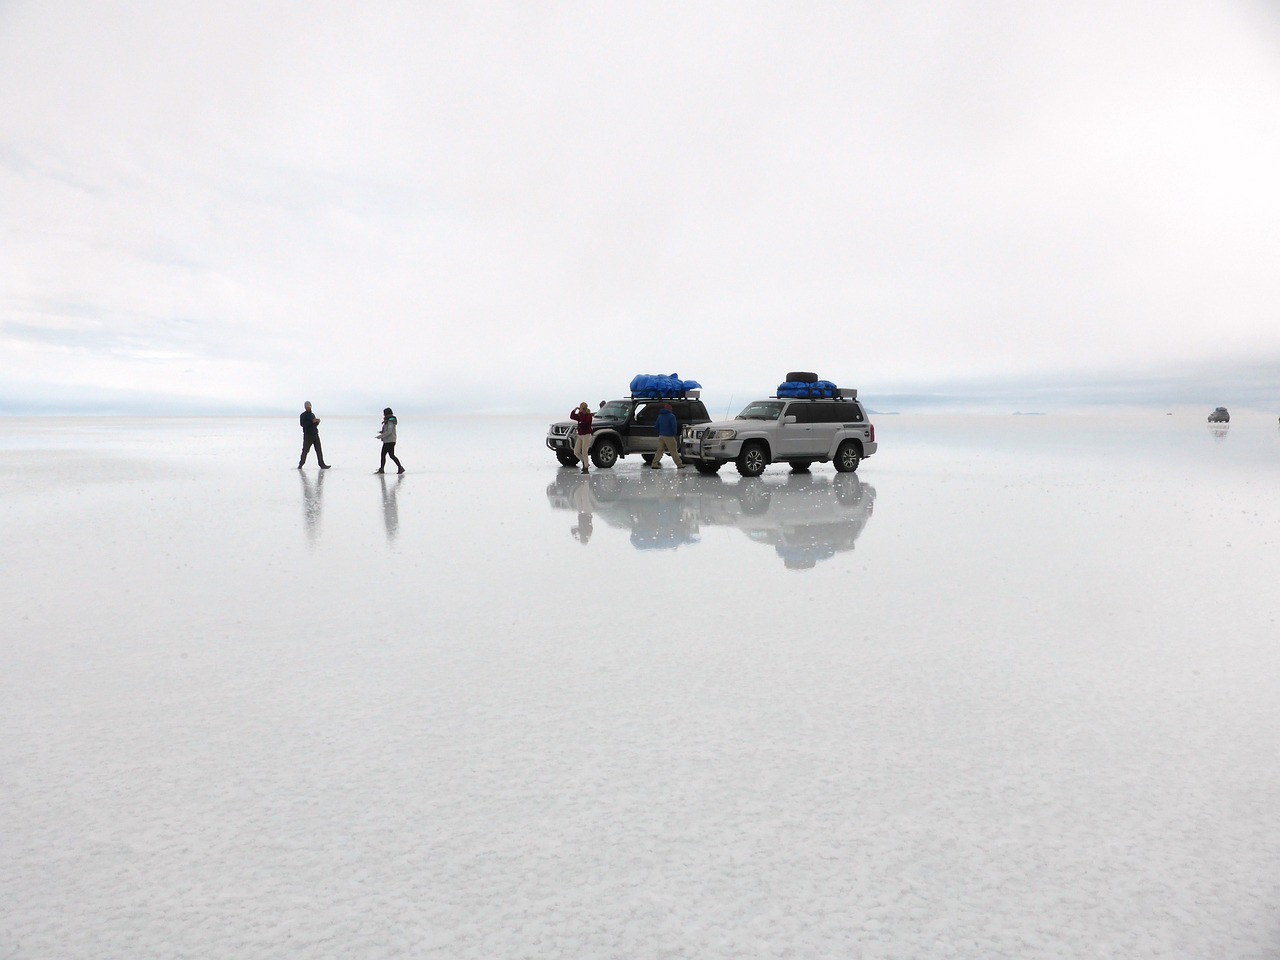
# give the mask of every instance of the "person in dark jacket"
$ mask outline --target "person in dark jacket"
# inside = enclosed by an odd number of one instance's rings
[[[676,440],[679,430],[678,422],[670,404],[665,404],[656,419],[657,437],[657,448],[650,465],[654,469],[660,469],[660,461],[664,452],[669,452],[677,467],[682,469],[686,466],[680,458]]]
[[[319,418],[315,417],[312,411],[312,404],[307,400],[304,404],[304,411],[300,414],[299,419],[303,434],[303,446],[297,469],[302,469],[312,448],[315,448],[318,463],[321,469],[329,469],[330,465],[325,463],[318,431]]]
[[[577,435],[574,447],[574,452],[581,464],[581,473],[588,474],[587,460],[593,439],[593,416],[587,403],[584,401],[568,415],[577,423]]]
[[[385,471],[385,463],[389,456],[398,468],[398,474],[404,474],[405,470],[395,454],[395,448],[397,440],[397,419],[394,415],[392,409],[388,407],[383,409],[384,417],[380,431],[375,437],[383,441],[380,466],[376,473],[382,475]]]

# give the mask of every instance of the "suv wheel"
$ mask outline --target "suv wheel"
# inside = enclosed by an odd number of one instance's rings
[[[857,471],[861,458],[860,449],[854,441],[846,440],[839,448],[834,459],[834,466],[837,471],[846,473]]]
[[[570,467],[578,464],[578,458],[572,453],[565,450],[557,450],[555,453],[557,459],[561,465]]]
[[[794,461],[790,464],[792,472],[801,473],[809,472],[811,465],[811,461]]]
[[[596,442],[591,451],[590,458],[596,467],[602,469],[612,468],[616,463],[619,457],[619,450],[615,440],[608,438],[603,438]]]
[[[694,463],[695,468],[700,475],[707,476],[713,476],[717,475],[719,470],[723,464],[720,462],[704,462],[700,461]]]
[[[737,471],[744,477],[757,477],[761,475],[768,464],[769,460],[766,448],[762,443],[754,442],[746,445],[741,452],[736,462]]]

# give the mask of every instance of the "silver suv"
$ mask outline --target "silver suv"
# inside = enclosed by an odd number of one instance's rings
[[[861,460],[876,453],[875,431],[853,389],[840,389],[832,399],[793,399],[780,396],[751,402],[734,420],[684,426],[679,443],[681,456],[704,474],[715,474],[726,462],[734,462],[739,473],[746,477],[759,476],[770,463],[785,462],[795,471],[807,471],[813,462],[833,462],[837,472],[856,472]]]

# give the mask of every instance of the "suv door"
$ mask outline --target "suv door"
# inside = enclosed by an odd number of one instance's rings
[[[824,434],[827,445],[823,452],[822,457],[835,456],[837,441],[842,433],[846,435],[851,431],[867,425],[867,417],[859,403],[846,403],[825,403],[826,410],[821,414],[831,425],[831,429]]]
[[[655,453],[657,446],[656,420],[664,405],[670,404],[677,421],[677,442],[682,427],[691,422],[707,422],[709,419],[704,406],[700,400],[670,399],[660,400],[637,401],[636,407],[629,433],[628,452],[649,455]]]
[[[816,452],[815,458],[826,459],[833,454],[837,434],[843,429],[845,420],[853,417],[852,404],[826,402],[814,404],[813,423],[810,437],[813,447]]]
[[[774,449],[774,458],[816,459],[824,454],[814,453],[816,446],[813,434],[816,404],[808,401],[795,401],[788,404],[783,410],[779,418]],[[795,418],[793,423],[787,422],[788,418]]]
[[[636,401],[628,431],[627,452],[650,455],[656,452],[657,442],[656,419],[664,404],[671,401],[659,400]]]

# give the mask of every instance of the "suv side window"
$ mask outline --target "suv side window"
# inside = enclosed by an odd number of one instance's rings
[[[634,421],[636,424],[650,426],[656,424],[656,420],[662,407],[660,403],[648,403],[639,406],[636,412]]]
[[[863,416],[861,408],[855,403],[833,403],[816,405],[820,408],[819,417],[819,422],[835,423],[856,422],[863,422]]]
[[[801,402],[797,402],[789,405],[785,410],[783,416],[795,416],[797,424],[807,424],[816,422],[815,413],[816,404]]]

